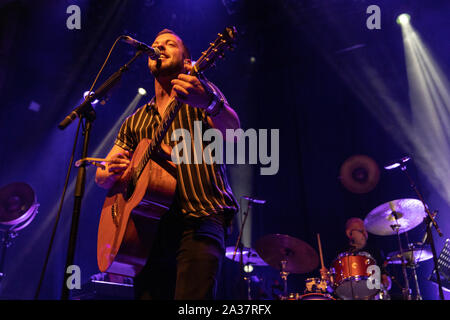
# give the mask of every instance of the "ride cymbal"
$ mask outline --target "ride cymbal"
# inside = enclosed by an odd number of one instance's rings
[[[368,232],[376,235],[385,236],[397,234],[396,227],[398,224],[398,230],[399,234],[410,230],[422,223],[424,218],[426,215],[425,209],[421,201],[416,199],[399,199],[390,201],[379,206],[372,210],[366,217],[364,221],[364,224]]]

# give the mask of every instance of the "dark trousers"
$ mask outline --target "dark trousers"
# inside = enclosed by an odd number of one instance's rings
[[[216,294],[217,282],[224,254],[224,250],[218,241],[211,237],[197,234],[196,231],[201,220],[193,218],[188,219],[174,212],[169,212],[161,219],[153,247],[146,265],[142,271],[135,279],[135,289],[136,299],[173,300],[191,300],[214,299]]]

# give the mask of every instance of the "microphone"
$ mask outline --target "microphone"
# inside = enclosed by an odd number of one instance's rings
[[[121,40],[131,45],[137,49],[137,50],[141,50],[145,53],[153,60],[157,60],[160,56],[161,54],[159,49],[158,48],[154,48],[144,43],[132,38],[128,36],[122,36]]]
[[[242,196],[241,198],[242,198],[249,201],[253,203],[262,204],[263,204],[267,201],[265,200],[263,200],[250,197],[246,196]]]
[[[392,161],[383,167],[387,170],[391,170],[401,166],[404,162],[405,163],[411,159],[409,156],[406,156],[399,159]]]

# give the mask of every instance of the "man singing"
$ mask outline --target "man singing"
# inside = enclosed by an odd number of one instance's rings
[[[225,164],[209,164],[204,161],[177,164],[177,187],[174,201],[169,211],[161,218],[158,231],[146,265],[141,273],[135,279],[136,299],[214,299],[220,268],[224,254],[224,246],[226,230],[238,208],[237,203],[227,180]],[[134,150],[143,138],[151,139],[154,132],[160,123],[171,99],[176,99],[182,106],[164,139],[164,144],[174,147],[171,135],[174,130],[181,128],[190,131],[190,137],[194,137],[194,121],[201,121],[203,130],[214,128],[220,130],[225,138],[225,129],[238,129],[240,126],[238,117],[218,88],[208,81],[188,74],[192,67],[189,51],[179,36],[170,30],[165,29],[157,34],[152,46],[160,50],[161,56],[156,60],[148,59],[148,66],[155,79],[154,83],[155,95],[149,103],[141,107],[122,124],[114,145],[106,157],[109,161],[104,169],[98,168],[96,175],[96,183],[103,188],[109,189],[118,181],[129,165]],[[194,141],[187,141],[194,151]]]

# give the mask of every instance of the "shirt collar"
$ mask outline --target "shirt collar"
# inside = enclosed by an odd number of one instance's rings
[[[157,112],[155,101],[155,97],[154,97],[147,103],[146,107],[148,112],[149,111]]]

